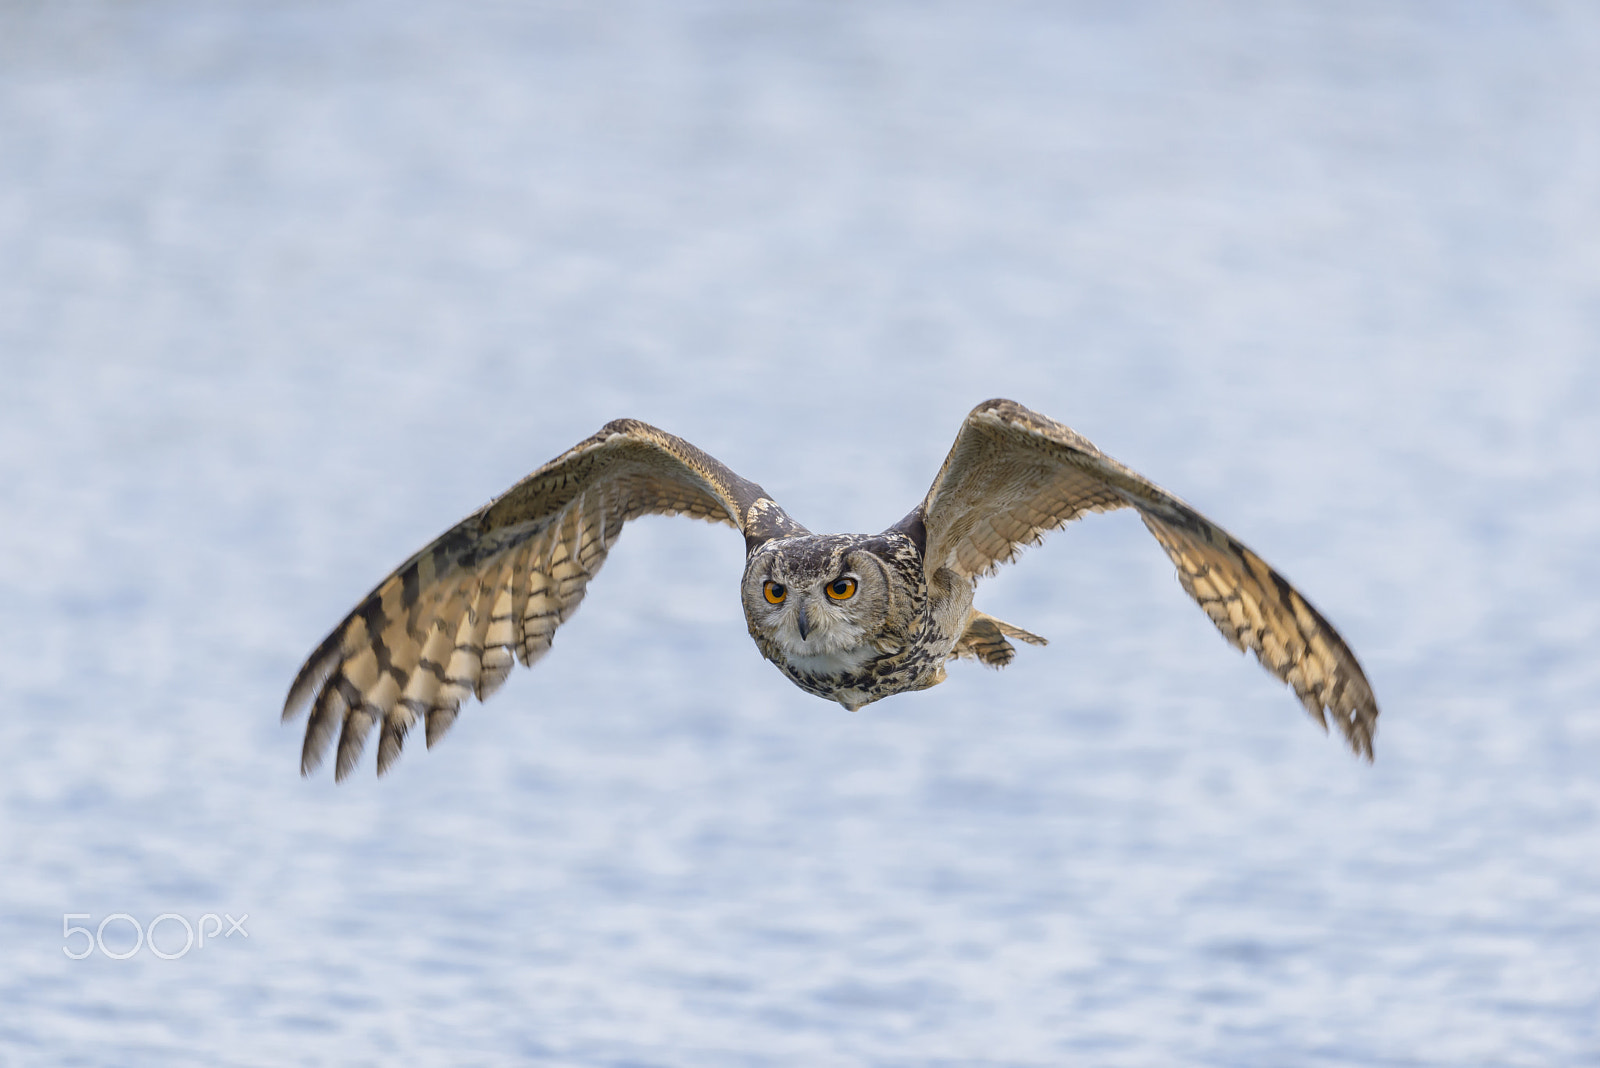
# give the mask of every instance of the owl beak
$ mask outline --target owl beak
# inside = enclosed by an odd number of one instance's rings
[[[807,639],[810,629],[810,624],[807,613],[806,605],[803,602],[798,609],[797,625],[800,636],[803,641]]]

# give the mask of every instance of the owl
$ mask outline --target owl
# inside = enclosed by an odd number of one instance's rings
[[[854,710],[890,695],[938,685],[952,659],[971,659],[998,669],[1014,659],[1015,641],[1044,646],[1045,639],[981,612],[973,606],[976,583],[1048,533],[1089,512],[1133,507],[1177,568],[1178,579],[1228,641],[1289,685],[1324,731],[1330,716],[1353,751],[1369,760],[1379,707],[1357,659],[1332,625],[1278,572],[1210,519],[1104,453],[1071,429],[1012,401],[995,398],[970,412],[927,495],[908,515],[877,535],[813,534],[789,516],[764,490],[678,437],[636,420],[614,420],[447,531],[386,577],[310,654],[288,692],[284,720],[311,706],[300,762],[303,775],[316,769],[337,732],[336,781],[355,769],[371,729],[381,725],[376,768],[380,776],[392,766],[410,729],[421,722],[430,747],[448,730],[469,694],[485,700],[503,684],[516,660],[530,666],[547,653],[557,628],[572,616],[626,522],[645,514],[685,515],[732,526],[745,536],[745,564],[740,590],[748,629],[762,655],[801,689]]]

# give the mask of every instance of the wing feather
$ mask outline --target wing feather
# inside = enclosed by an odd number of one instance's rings
[[[1173,495],[1106,455],[1073,430],[1011,401],[998,399],[980,404],[969,416],[921,507],[899,525],[911,530],[919,518],[926,535],[925,568],[930,579],[943,567],[973,581],[1012,559],[1021,548],[1086,513],[1133,506],[1177,568],[1180,583],[1232,645],[1253,652],[1264,668],[1289,685],[1324,730],[1330,714],[1353,751],[1370,759],[1379,709],[1357,659],[1337,631],[1284,577],[1226,531]]]
[[[423,718],[429,747],[449,729],[469,693],[485,701],[504,682],[516,660],[530,666],[548,651],[556,629],[574,614],[625,522],[646,514],[680,514],[730,525],[744,533],[748,550],[774,537],[805,532],[759,487],[681,439],[635,420],[617,420],[527,477],[435,540],[388,576],[328,635],[303,665],[287,696],[284,719],[311,707],[302,754],[302,773],[314,771],[337,732],[336,779],[344,779],[357,764],[370,730],[381,722],[378,769],[382,775],[399,756],[408,730]]]

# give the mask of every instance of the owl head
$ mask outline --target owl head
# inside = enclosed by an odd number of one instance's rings
[[[742,600],[749,630],[769,656],[811,673],[834,673],[858,670],[864,663],[885,651],[884,640],[896,601],[894,575],[872,544],[874,539],[839,535],[809,535],[768,541],[749,558],[742,585]]]

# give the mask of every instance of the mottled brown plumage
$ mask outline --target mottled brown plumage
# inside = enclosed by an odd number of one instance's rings
[[[762,652],[797,686],[854,709],[891,694],[937,685],[949,660],[965,657],[999,668],[1016,655],[1009,638],[1042,645],[1045,640],[972,608],[975,583],[1049,532],[1088,512],[1134,507],[1177,567],[1180,582],[1234,646],[1254,651],[1263,666],[1288,684],[1325,729],[1329,713],[1354,751],[1370,759],[1378,707],[1355,656],[1329,623],[1277,572],[1221,528],[1060,424],[1008,400],[991,400],[972,410],[923,503],[879,535],[811,535],[759,488],[685,441],[636,420],[618,420],[542,467],[437,539],[379,584],[306,660],[287,697],[285,720],[310,703],[301,772],[316,768],[337,731],[336,779],[352,771],[372,728],[381,724],[378,771],[391,767],[410,728],[421,720],[430,746],[448,729],[469,693],[483,701],[503,683],[515,659],[529,666],[548,651],[555,629],[572,615],[625,522],[642,514],[680,514],[727,524],[744,533],[747,556],[741,594],[751,635]]]

